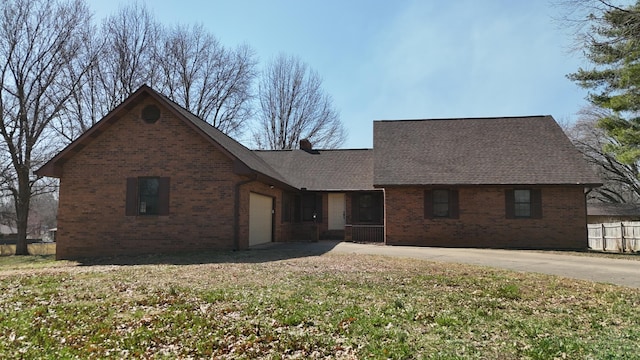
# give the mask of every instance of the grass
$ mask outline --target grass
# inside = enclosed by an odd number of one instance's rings
[[[152,358],[289,359],[294,358],[389,359],[637,359],[640,336],[640,290],[536,274],[526,274],[478,267],[374,256],[326,254],[321,256],[275,257],[268,250],[217,254],[196,254],[187,259],[157,256],[125,259],[122,263],[143,263],[147,265],[112,265],[113,261],[87,266],[71,262],[57,262],[45,257],[16,257],[11,261],[0,258],[0,358]]]

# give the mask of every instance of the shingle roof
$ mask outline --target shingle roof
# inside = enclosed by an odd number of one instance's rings
[[[587,203],[587,215],[592,216],[640,216],[640,204],[606,203]]]
[[[602,182],[587,166],[583,158],[551,116],[519,117],[378,121],[374,121],[374,147],[376,154],[374,165],[374,184],[378,186],[391,185],[496,185],[572,184],[597,185]]]
[[[494,185],[559,184],[599,185],[601,181],[594,174],[551,116],[496,118],[384,121],[374,121],[374,137],[375,159],[373,149],[343,150],[317,150],[310,153],[303,150],[269,151],[252,151],[207,123],[169,99],[146,86],[142,86],[131,96],[37,171],[38,175],[60,177],[61,165],[76,152],[120,118],[120,113],[130,109],[147,96],[151,96],[174,111],[177,116],[204,136],[220,149],[261,179],[301,189],[324,191],[370,190],[377,186],[404,185]]]
[[[301,150],[254,151],[255,153],[267,162],[296,188],[301,189],[326,191],[337,190],[345,191],[350,190],[373,190],[373,149],[356,149],[354,150],[315,150],[311,153]]]

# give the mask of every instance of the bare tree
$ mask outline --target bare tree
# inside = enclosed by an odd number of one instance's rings
[[[33,197],[31,207],[31,211],[37,213],[39,223],[33,225],[40,228],[34,230],[40,231],[50,229],[56,227],[57,223],[58,199],[56,193],[44,193]]]
[[[162,27],[158,23],[146,7],[137,3],[120,8],[118,12],[104,20],[102,27],[102,36],[106,39],[106,43],[101,54],[99,73],[100,82],[107,94],[105,106],[110,110],[117,106],[142,85],[154,86],[158,80],[159,72],[156,60]]]
[[[87,73],[79,71],[70,65],[69,73],[72,78],[82,84],[73,94],[66,105],[65,116],[56,119],[55,128],[68,143],[75,139],[123,101],[143,84],[153,86],[158,80],[159,72],[156,59],[158,55],[157,46],[161,35],[161,27],[150,12],[144,5],[135,2],[119,8],[117,12],[109,16],[103,20],[100,32],[83,43],[83,51],[80,55],[85,57],[84,61],[95,60]],[[100,54],[96,58],[93,54]]]
[[[73,76],[69,73],[70,65],[80,74],[86,73],[90,66],[77,55],[83,52],[82,44],[93,34],[89,34],[91,15],[85,3],[80,0],[61,2],[54,0],[5,0],[0,5],[0,133],[3,139],[2,151],[10,157],[10,177],[6,183],[7,190],[13,198],[16,212],[18,237],[16,249],[16,255],[27,255],[26,236],[30,203],[36,179],[31,176],[32,169],[37,166],[42,149],[48,145],[47,132],[53,119],[61,116],[67,101],[78,88],[81,76]]]
[[[573,33],[574,37],[574,42],[572,51],[582,51],[591,44],[607,40],[597,36],[597,29],[606,24],[606,17],[607,13],[613,10],[619,10],[626,13],[628,16],[630,26],[626,30],[631,30],[633,34],[637,34],[639,29],[636,26],[639,13],[628,6],[629,0],[553,0],[552,2],[560,9],[559,14],[555,19],[559,26],[570,29]],[[624,37],[630,35],[629,33],[620,32],[617,36]]]
[[[257,129],[253,134],[256,147],[264,149],[293,149],[301,139],[307,139],[316,146],[322,148],[336,148],[345,142],[346,134],[337,112],[334,108],[330,96],[323,91],[321,79],[315,71],[309,69],[307,65],[296,57],[281,54],[267,66],[262,75],[258,92],[260,107]]]
[[[597,126],[599,119],[608,116],[610,111],[592,106],[584,109],[580,113],[580,119],[573,125],[564,129],[566,133],[603,181],[603,186],[589,192],[588,199],[600,202],[617,203],[637,202],[640,198],[640,182],[637,176],[639,170],[637,164],[626,164],[617,160],[614,154],[607,151],[607,147],[615,143],[615,139],[606,135],[605,130]]]
[[[54,118],[51,124],[51,128],[56,132],[60,143],[69,143],[78,137],[107,113],[106,102],[106,96],[103,85],[99,83],[98,78],[100,71],[98,58],[96,55],[101,51],[97,42],[98,37],[90,37],[83,44],[83,51],[78,56],[84,59],[83,63],[93,63],[89,69],[77,69],[75,64],[68,64],[68,68],[67,72],[71,81],[79,84],[76,90],[71,95],[69,99],[65,104],[65,110],[59,114],[61,115]]]
[[[250,102],[252,98],[251,87],[255,75],[255,61],[253,51],[246,45],[230,50],[222,46],[217,39],[200,25],[190,27],[178,25],[166,31],[163,41],[164,45],[162,51],[157,60],[162,70],[162,92],[188,110],[227,134],[234,135],[241,133],[245,122],[251,115]]]
[[[168,29],[161,25],[144,5],[135,2],[119,8],[117,12],[103,20],[100,33],[84,43],[84,55],[99,54],[87,73],[78,73],[71,67],[69,73],[72,78],[77,79],[82,85],[71,97],[66,107],[64,116],[56,118],[54,126],[59,135],[68,142],[76,138],[123,101],[143,84],[154,87],[187,109],[226,133],[235,135],[240,133],[246,120],[251,117],[252,83],[256,75],[254,53],[248,46],[241,46],[230,50],[222,46],[215,37],[206,31],[203,26],[178,26]]]

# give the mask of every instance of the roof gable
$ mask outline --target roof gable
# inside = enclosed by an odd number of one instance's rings
[[[564,185],[573,184],[596,185],[601,182],[587,166],[583,158],[551,116],[519,117],[385,121],[374,121],[374,146],[376,153],[374,164],[374,186],[394,185],[527,185],[546,184]]]
[[[67,160],[106,130],[110,126],[121,118],[123,113],[129,111],[146,98],[150,96],[171,111],[178,118],[207,140],[236,163],[237,170],[248,174],[252,173],[266,177],[270,180],[289,186],[287,182],[263,160],[247,148],[169,99],[144,84],[130,96],[126,100],[60,152],[35,172],[38,176],[60,177],[62,166]]]

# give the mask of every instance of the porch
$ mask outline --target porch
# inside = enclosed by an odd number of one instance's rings
[[[363,242],[377,242],[384,243],[384,225],[355,225],[349,224],[345,226],[344,241]]]

